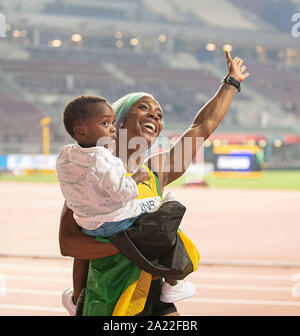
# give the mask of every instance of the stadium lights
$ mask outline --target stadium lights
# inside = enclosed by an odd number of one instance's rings
[[[139,42],[137,38],[133,38],[130,40],[130,44],[133,46],[137,46]]]
[[[221,145],[221,141],[219,139],[215,139],[213,142],[213,145],[216,147]]]
[[[118,48],[122,48],[124,44],[123,45],[123,41],[119,40],[118,39],[115,43],[115,46]]]
[[[216,49],[216,45],[213,43],[207,43],[206,46],[206,50],[209,51],[214,51]]]
[[[231,52],[233,48],[232,45],[228,44],[224,44],[222,50],[228,50],[226,51]]]
[[[21,30],[23,31],[18,30],[14,30],[12,34],[14,38],[26,37],[27,35],[28,34],[26,30]],[[8,25],[8,28],[6,24],[6,29],[8,32],[11,28],[11,25]]]
[[[26,37],[28,33],[27,32],[26,30],[22,30],[20,33],[21,38],[22,37]]]
[[[116,32],[115,34],[115,38],[118,39],[122,39],[123,37],[123,36],[122,32]]]
[[[297,53],[295,49],[289,48],[287,48],[285,52],[286,53],[285,56],[285,62],[288,64],[292,64]]]
[[[295,56],[296,54],[296,50],[291,48],[287,48],[286,51],[286,56],[291,57]]]
[[[161,33],[158,37],[159,42],[163,43],[166,42],[166,38],[167,40],[166,35],[162,34]]]
[[[74,33],[73,35],[72,33],[71,39],[72,41],[77,43],[82,41],[82,35],[78,33]]]
[[[211,145],[211,141],[210,140],[206,140],[204,143],[204,147],[209,148]]]
[[[260,139],[258,143],[260,147],[264,148],[267,144],[266,140],[262,139],[261,140]]]
[[[62,41],[58,39],[54,39],[56,40],[51,40],[53,41],[49,42],[49,46],[54,47],[52,48],[57,48],[61,46],[62,45]]]
[[[255,50],[257,54],[259,54],[263,53],[263,47],[259,45],[257,46],[256,46]]]
[[[276,139],[275,141],[274,139],[273,145],[278,148],[282,145],[282,141],[280,139]]]
[[[13,31],[12,35],[14,36],[12,37],[19,38],[21,36],[21,32],[19,30],[15,30],[16,31]]]

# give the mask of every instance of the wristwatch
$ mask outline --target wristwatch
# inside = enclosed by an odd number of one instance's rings
[[[224,82],[235,87],[238,91],[239,93],[241,90],[241,86],[239,81],[235,78],[228,75],[223,79],[222,83],[223,82]]]

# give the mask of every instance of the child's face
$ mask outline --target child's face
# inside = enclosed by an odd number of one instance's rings
[[[115,126],[115,115],[114,111],[110,105],[105,103],[96,103],[90,107],[92,110],[92,115],[94,116],[85,121],[86,133],[86,138],[83,144],[90,146],[96,146],[99,138],[108,137],[116,141],[117,134]]]

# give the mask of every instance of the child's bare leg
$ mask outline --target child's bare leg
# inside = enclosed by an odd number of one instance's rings
[[[73,264],[73,285],[74,295],[73,300],[76,305],[79,296],[82,289],[86,287],[87,278],[88,272],[89,260],[78,259],[74,259]]]
[[[165,277],[165,281],[172,286],[175,286],[177,284],[177,280],[175,279],[166,279]]]

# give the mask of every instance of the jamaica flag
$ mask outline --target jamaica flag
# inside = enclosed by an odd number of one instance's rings
[[[99,259],[91,260],[89,264],[89,270],[85,297],[83,315],[88,316],[133,316],[143,310],[151,283],[152,275],[143,271],[119,253],[115,255]],[[96,237],[96,240],[103,243],[110,243],[106,238]]]
[[[178,202],[174,201],[161,205],[158,212],[149,212],[141,217],[128,229],[108,239],[97,236],[96,240],[103,243],[112,243],[119,249],[120,253],[106,258],[91,260],[89,264],[89,270],[84,303],[83,315],[100,316],[132,316],[141,312],[144,308],[150,287],[153,274],[170,278],[181,279],[197,269],[200,257],[197,249],[190,239],[178,228],[186,208]],[[138,183],[139,199],[143,208],[154,207],[161,201],[162,196],[157,175],[148,168],[144,166],[148,171],[151,177],[147,184]]]
[[[134,264],[121,254],[115,255],[90,261],[88,278],[84,306],[83,315],[88,316],[133,316],[139,313],[143,310],[148,294],[152,278],[152,275],[146,272]],[[188,272],[197,270],[200,257],[197,249],[190,239],[182,232],[178,229],[176,246],[180,252],[174,254],[187,265]],[[96,237],[99,242],[110,243],[106,238]]]

